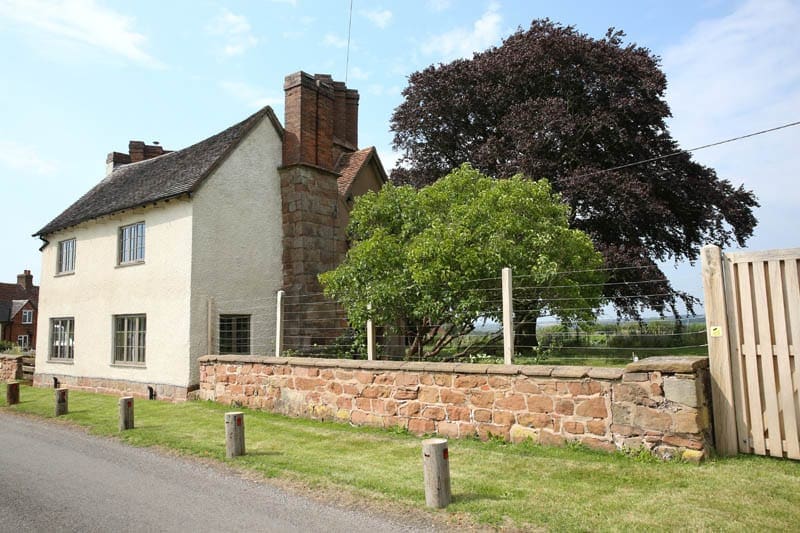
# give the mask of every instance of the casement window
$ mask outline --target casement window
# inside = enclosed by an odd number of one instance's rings
[[[250,315],[220,315],[219,330],[219,354],[249,354],[251,350],[250,343]]]
[[[23,310],[22,313],[22,324],[32,324],[33,322],[33,310]]]
[[[28,349],[30,344],[29,336],[27,335],[18,335],[17,338],[17,343],[20,348],[24,349]]]
[[[58,242],[57,274],[61,274],[74,272],[75,264],[75,258],[76,242],[74,238]]]
[[[119,230],[118,264],[126,264],[143,262],[145,258],[145,222],[139,222],[126,226],[122,226]]]
[[[145,364],[146,331],[146,315],[118,315],[114,317],[114,362],[122,364]]]
[[[52,360],[72,360],[74,357],[74,318],[68,317],[66,318],[54,318],[50,320],[50,347],[49,358]]]

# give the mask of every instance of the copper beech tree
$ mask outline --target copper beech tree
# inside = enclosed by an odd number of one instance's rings
[[[497,47],[464,59],[429,67],[410,76],[403,103],[395,109],[391,122],[395,147],[403,153],[391,180],[420,187],[434,182],[465,161],[484,173],[501,179],[521,173],[533,179],[547,178],[570,207],[569,224],[589,234],[610,269],[604,293],[623,316],[639,317],[643,308],[675,312],[677,300],[684,300],[691,311],[694,297],[674,291],[657,262],[696,260],[702,244],[742,245],[757,225],[752,209],[758,205],[753,193],[719,178],[714,170],[693,161],[689,153],[681,150],[669,133],[665,120],[671,116],[665,97],[667,81],[657,58],[646,48],[623,42],[624,33],[612,29],[600,40],[547,20],[534,20],[528,30],[519,30]]]

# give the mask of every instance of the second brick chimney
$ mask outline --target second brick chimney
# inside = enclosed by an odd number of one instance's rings
[[[108,154],[106,162],[106,175],[109,175],[115,169],[125,164],[134,163],[153,158],[171,152],[165,149],[155,141],[151,146],[141,141],[130,140],[129,144],[129,150],[128,154],[117,152],[113,152]]]
[[[25,270],[22,274],[17,275],[17,284],[23,289],[27,292],[31,292],[33,288],[33,277],[30,270]]]
[[[324,74],[313,75],[300,71],[286,77],[284,86],[285,94],[285,135],[283,149],[283,165],[306,164],[333,170],[340,155],[345,152],[352,152],[358,150],[358,91],[347,88],[343,82],[334,81],[330,75]]]

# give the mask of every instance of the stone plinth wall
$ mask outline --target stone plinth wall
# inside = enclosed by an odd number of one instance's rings
[[[43,373],[36,372],[32,384],[36,387],[53,387],[53,377],[59,381],[59,386],[75,390],[81,390],[95,393],[121,395],[130,395],[136,397],[149,398],[150,391],[147,387],[152,387],[155,393],[155,399],[171,401],[186,401],[190,392],[197,387],[182,387],[168,384],[144,383],[122,380],[100,378],[80,377],[59,374]]]
[[[645,359],[622,368],[457,364],[210,355],[201,358],[199,398],[296,416],[382,427],[403,427],[416,434],[437,434],[448,437],[497,436],[516,442],[529,439],[542,444],[558,445],[576,440],[590,447],[607,450],[647,448],[663,458],[681,457],[698,461],[711,450],[710,393],[706,357],[666,357]]]
[[[18,380],[21,380],[23,375],[23,364],[21,355],[6,355],[0,354],[0,382],[6,382]]]

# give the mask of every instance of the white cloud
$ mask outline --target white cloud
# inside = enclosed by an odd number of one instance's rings
[[[103,6],[96,5],[94,0],[1,0],[0,5],[0,18],[5,18],[15,22],[25,29],[33,29],[63,40],[82,44],[124,57],[137,63],[152,67],[160,68],[164,65],[144,51],[146,36],[133,30],[133,19]]]
[[[16,171],[20,171],[40,175],[52,175],[56,170],[55,165],[51,162],[41,158],[34,148],[12,141],[0,140],[0,164]]]
[[[327,46],[338,48],[347,48],[347,39],[339,37],[339,36],[332,33],[329,33],[324,36],[323,40],[323,44]]]
[[[360,68],[356,66],[352,66],[349,73],[352,78],[358,80],[365,80],[369,78],[369,73],[365,72]]]
[[[251,27],[246,17],[234,14],[226,9],[209,25],[209,30],[212,34],[222,36],[226,41],[223,49],[223,53],[228,56],[240,55],[250,48],[254,47],[258,43],[258,39],[252,34]]]
[[[243,102],[250,107],[257,108],[261,108],[267,105],[274,106],[283,102],[280,97],[269,96],[261,89],[253,86],[246,83],[240,82],[223,81],[218,85],[232,96]]]
[[[440,12],[448,9],[451,7],[452,1],[450,0],[429,0],[428,4],[431,10],[436,12]]]
[[[391,20],[393,15],[391,11],[387,9],[376,9],[369,11],[361,11],[361,14],[370,20],[374,24],[379,28],[386,28]]]
[[[663,65],[669,81],[667,96],[674,117],[670,122],[670,131],[683,148],[689,148],[800,120],[800,64],[796,61],[800,51],[800,5],[789,0],[749,0],[725,17],[700,23],[679,43],[663,52]],[[800,190],[797,186],[797,170],[800,166],[800,127],[795,127],[695,152],[694,159],[717,170],[720,176],[754,191],[762,205],[756,214],[760,223],[748,245],[759,247],[788,247],[797,245],[794,224],[787,224],[786,214],[800,206]]]
[[[461,57],[471,57],[474,52],[483,50],[497,43],[501,36],[501,27],[502,17],[499,12],[499,4],[492,2],[480,18],[474,22],[471,28],[460,27],[430,38],[421,47],[423,53],[438,56],[440,61],[445,61]]]

